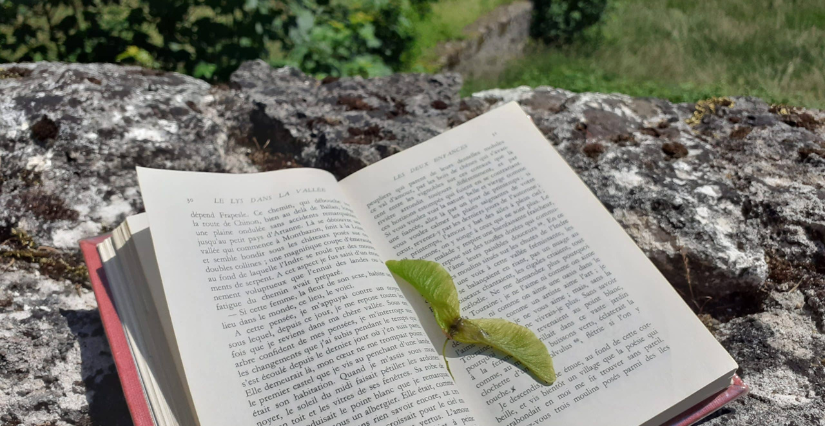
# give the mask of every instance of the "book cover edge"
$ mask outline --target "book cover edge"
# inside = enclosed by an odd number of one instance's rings
[[[134,360],[123,330],[121,321],[110,295],[101,259],[96,247],[98,243],[104,240],[109,235],[104,235],[82,240],[80,245],[89,274],[89,277],[98,307],[105,334],[111,350],[119,379],[130,415],[135,426],[154,426],[154,424]]]
[[[719,392],[697,404],[663,424],[662,426],[690,426],[706,418],[720,409],[732,402],[747,395],[750,389],[736,373],[731,379],[731,384],[725,389]]]

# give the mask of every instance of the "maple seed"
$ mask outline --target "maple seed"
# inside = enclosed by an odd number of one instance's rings
[[[433,310],[436,321],[448,338],[462,343],[489,346],[512,357],[532,373],[539,381],[549,385],[555,381],[556,377],[551,357],[544,343],[528,328],[503,319],[469,319],[461,317],[457,290],[449,272],[436,262],[421,260],[391,260],[386,262],[388,269],[414,287],[427,301]],[[446,364],[446,354],[443,350]],[[447,341],[444,346],[446,350]]]

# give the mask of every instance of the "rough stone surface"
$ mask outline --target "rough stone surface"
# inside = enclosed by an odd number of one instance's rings
[[[707,108],[690,104],[675,105],[663,100],[633,98],[621,95],[579,94],[548,88],[480,92],[464,103],[481,111],[510,100],[518,100],[557,149],[676,288],[697,308],[705,306],[710,313],[721,319],[761,310],[762,302],[771,290],[786,291],[795,288],[810,294],[810,302],[822,326],[821,294],[825,261],[825,112],[770,106],[755,98],[719,99],[712,103],[715,112],[695,113]]]
[[[448,127],[448,120],[457,109],[460,102],[458,94],[461,84],[460,78],[454,74],[429,76],[425,75],[399,74],[384,78],[370,79],[330,79],[320,82],[292,68],[273,69],[262,61],[245,63],[231,78],[232,85],[238,89],[238,95],[251,109],[248,113],[244,108],[237,120],[245,124],[245,133],[255,146],[265,147],[268,154],[279,156],[288,155],[301,165],[324,168],[342,177],[394,153],[436,136]]]
[[[298,166],[322,167],[341,177],[470,119],[506,101],[517,100],[552,143],[740,363],[740,375],[754,388],[751,395],[706,421],[705,425],[825,425],[825,339],[822,335],[825,304],[825,113],[771,105],[754,98],[718,99],[694,105],[602,94],[577,94],[552,88],[495,90],[459,100],[460,79],[454,75],[397,75],[385,78],[316,81],[292,69],[273,69],[260,62],[249,62],[233,75],[230,84],[213,87],[187,76],[112,65],[21,64],[0,66],[0,195],[0,424],[118,425],[130,423],[111,357],[76,246],[76,240],[104,232],[142,208],[133,170],[135,165],[206,171],[243,172]]]
[[[720,326],[716,333],[717,337],[739,363],[746,379],[752,388],[749,398],[732,404],[708,424],[747,424],[825,425],[825,405],[823,401],[825,386],[825,377],[822,366],[825,349],[825,336],[817,330],[810,315],[806,310],[804,296],[799,292],[773,294],[765,312],[736,318]]]

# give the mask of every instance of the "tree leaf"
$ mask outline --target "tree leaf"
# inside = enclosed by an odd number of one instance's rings
[[[445,333],[451,334],[451,327],[460,320],[460,310],[458,296],[452,277],[441,265],[435,262],[423,260],[390,260],[385,263],[389,270],[412,285],[429,303],[433,310],[437,322]]]
[[[461,319],[456,333],[452,335],[453,339],[462,343],[486,345],[512,356],[529,370],[539,379],[549,385],[556,381],[556,376],[551,357],[545,345],[532,331],[527,328],[503,319]]]

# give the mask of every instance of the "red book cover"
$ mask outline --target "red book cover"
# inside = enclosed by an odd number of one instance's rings
[[[100,257],[96,245],[109,237],[104,235],[80,241],[80,245],[89,271],[91,284],[98,304],[101,318],[107,338],[109,342],[126,401],[135,426],[155,426],[149,407],[135,363],[124,333],[123,327],[113,302]],[[747,394],[749,389],[738,376],[734,375],[728,388],[706,399],[665,423],[663,426],[689,426],[708,416],[730,402]]]
[[[731,385],[726,389],[706,399],[665,423],[663,426],[688,426],[696,423],[734,400],[744,396],[748,393],[749,388],[741,379],[738,375],[734,375],[731,380]]]
[[[120,318],[114,305],[103,268],[102,261],[97,249],[96,245],[106,239],[109,235],[104,235],[80,241],[80,245],[89,273],[91,284],[95,295],[106,336],[108,340],[129,411],[135,426],[155,426],[133,356],[127,341]]]

